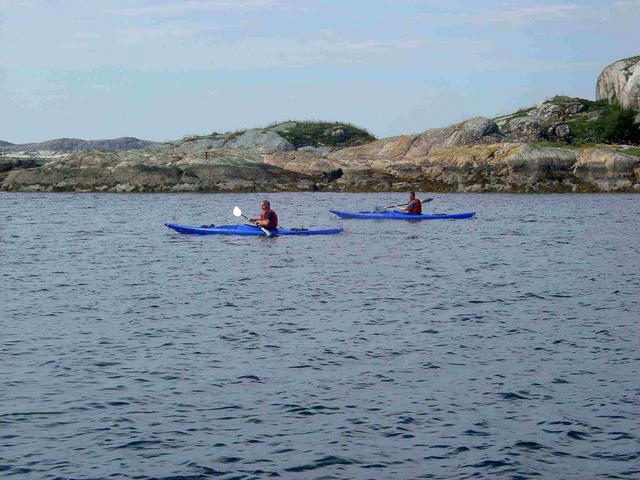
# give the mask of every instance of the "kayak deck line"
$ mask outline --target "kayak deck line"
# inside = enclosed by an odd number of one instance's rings
[[[406,220],[420,221],[425,220],[463,219],[468,219],[476,215],[476,212],[445,213],[429,214],[410,214],[397,211],[375,212],[355,212],[330,209],[330,212],[344,219],[383,219]]]
[[[258,226],[241,224],[235,225],[207,226],[194,226],[169,223],[165,223],[165,226],[181,234],[208,235],[227,235],[250,236],[266,236],[265,232]],[[341,233],[344,229],[340,228],[314,229],[296,228],[286,229],[282,228],[278,229],[268,230],[274,236],[300,236],[329,235]]]

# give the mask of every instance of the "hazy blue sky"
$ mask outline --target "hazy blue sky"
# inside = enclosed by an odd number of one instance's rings
[[[445,125],[476,115],[495,116],[561,94],[593,99],[597,75],[606,65],[618,59],[640,54],[640,0],[494,1],[466,0],[338,0],[0,0],[0,139],[18,143],[64,137],[92,139],[131,136],[153,140],[170,140],[187,135],[254,127],[286,119],[345,120],[366,128],[379,137],[414,132]]]

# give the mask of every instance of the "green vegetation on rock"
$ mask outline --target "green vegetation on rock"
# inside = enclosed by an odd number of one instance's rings
[[[285,124],[278,124],[270,125],[267,130],[275,129],[284,138],[297,148],[308,146],[320,147],[324,146],[333,147],[341,147],[361,145],[375,140],[375,137],[365,130],[348,123],[331,122],[298,121],[294,122],[285,122]],[[286,128],[276,128],[282,125]]]
[[[636,144],[640,143],[640,126],[635,120],[636,113],[630,109],[626,109],[614,104],[609,104],[605,102],[604,105],[590,105],[589,111],[594,111],[598,112],[598,116],[582,116],[568,122],[571,132],[572,138],[571,143],[580,145],[590,143],[623,144]],[[601,104],[602,101],[589,103],[596,104]]]
[[[197,135],[187,136],[182,139],[183,143],[205,140],[218,141],[222,142],[219,146],[226,145],[246,134],[260,132],[264,134],[274,133],[297,148],[308,146],[315,147],[329,147],[333,149],[362,145],[377,140],[370,133],[349,123],[337,122],[302,121],[286,121],[272,124],[262,129],[239,130],[225,133],[212,132],[208,135]],[[272,136],[267,138],[274,141]]]
[[[581,146],[589,144],[640,144],[640,125],[636,120],[637,112],[610,103],[605,99],[593,101],[565,96],[556,96],[546,100],[534,108],[519,110],[513,114],[497,118],[501,133],[508,136],[513,140],[534,143],[540,143],[546,146]]]
[[[224,138],[227,139],[231,139],[236,138],[243,134],[246,130],[233,131],[235,132],[223,133],[213,132],[207,135],[189,135],[182,138],[181,142],[189,142],[201,140],[216,140]]]

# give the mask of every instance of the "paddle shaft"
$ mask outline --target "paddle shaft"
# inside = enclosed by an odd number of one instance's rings
[[[408,205],[410,203],[403,203],[405,204],[401,204],[384,207],[382,207],[386,209],[390,208],[394,208]],[[427,203],[433,200],[433,198],[428,198],[421,200],[421,203]]]

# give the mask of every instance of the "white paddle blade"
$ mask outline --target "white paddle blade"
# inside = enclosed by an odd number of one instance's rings
[[[242,212],[240,208],[237,206],[235,206],[233,210],[233,215],[237,217],[238,217],[242,216]]]

